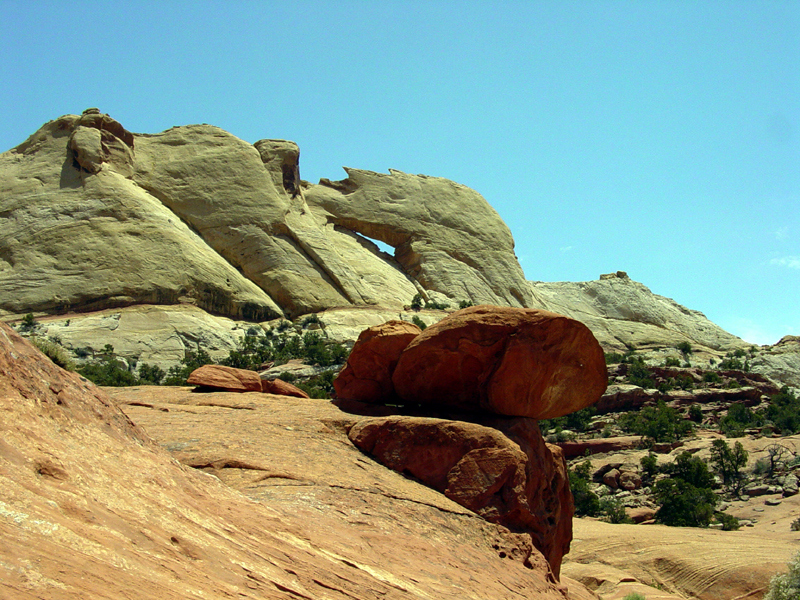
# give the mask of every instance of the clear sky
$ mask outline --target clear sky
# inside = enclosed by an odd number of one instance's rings
[[[301,177],[343,179],[342,165],[385,172],[388,168],[449,178],[479,190],[510,226],[528,280],[575,281],[597,279],[600,274],[623,269],[654,292],[701,311],[722,327],[754,343],[773,343],[786,334],[800,335],[800,2],[564,1],[255,1],[61,2],[0,0],[0,152],[19,144],[46,121],[96,106],[135,132],[154,133],[176,125],[210,122],[250,142],[269,137],[295,140],[301,147]]]

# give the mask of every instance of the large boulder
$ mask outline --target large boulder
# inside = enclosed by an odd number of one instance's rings
[[[574,319],[539,310],[488,306],[477,306],[458,311],[422,332],[404,350],[394,372],[393,381],[397,395],[409,402],[451,406],[474,411],[486,411],[497,414],[547,419],[569,414],[597,402],[606,388],[607,376],[603,350],[587,327]]]
[[[338,398],[381,404],[393,403],[397,399],[392,381],[392,375],[403,350],[422,332],[417,325],[403,321],[392,320],[382,324],[365,329],[359,336],[348,358],[346,365],[334,381],[334,387]]]
[[[563,555],[569,550],[573,508],[564,459],[558,449],[545,445],[534,419],[509,419],[492,421],[490,426],[464,422],[420,417],[391,416],[361,421],[349,430],[349,437],[354,444],[393,470],[413,476],[488,520],[508,527],[511,531],[531,534],[533,544],[547,559],[554,573],[558,575]]]
[[[207,364],[194,370],[187,379],[187,384],[203,387],[235,392],[241,392],[262,391],[262,382],[257,372],[220,365]]]

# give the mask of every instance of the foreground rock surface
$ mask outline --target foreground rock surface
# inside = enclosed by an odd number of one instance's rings
[[[193,394],[187,389],[116,390],[136,425],[113,404],[102,390],[56,367],[4,325],[0,324],[0,532],[0,596],[11,599],[46,598],[287,598],[564,598],[558,589],[546,580],[546,563],[536,552],[528,569],[520,558],[525,549],[516,535],[483,520],[434,491],[407,480],[367,459],[345,439],[346,418],[327,403],[294,399],[292,427],[287,425],[286,400],[265,394]],[[150,428],[160,444],[188,462],[218,475],[226,483],[178,463],[140,427]],[[328,416],[316,412],[324,405]]]
[[[407,402],[453,406],[461,409],[540,419],[549,419],[574,412],[595,403],[608,385],[603,351],[589,329],[579,322],[569,318],[544,311],[491,306],[477,306],[458,311],[422,332],[403,351],[393,375],[393,384],[398,395]]]

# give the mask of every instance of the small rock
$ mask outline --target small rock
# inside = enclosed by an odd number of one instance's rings
[[[603,475],[603,483],[615,490],[618,486],[618,479],[620,475],[619,471],[616,469],[612,469]]]
[[[779,498],[769,498],[764,501],[765,505],[770,506],[776,506],[781,504],[783,499]]]

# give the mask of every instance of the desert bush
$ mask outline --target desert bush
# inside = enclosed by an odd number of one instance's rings
[[[652,481],[659,471],[658,462],[656,454],[650,452],[639,460],[642,467],[643,479],[647,482]]]
[[[410,306],[413,310],[420,310],[423,305],[423,300],[421,294],[417,293],[412,299]]]
[[[463,309],[465,308],[474,306],[473,302],[470,300],[463,300],[459,302],[459,309]]]
[[[741,526],[739,522],[739,519],[729,514],[720,512],[716,514],[715,518],[718,523],[722,524],[722,529],[725,531],[734,531],[738,530]]]
[[[800,531],[800,517],[799,517],[792,522],[790,526],[791,531]]]
[[[800,401],[788,386],[784,386],[778,394],[772,396],[769,404],[766,410],[766,417],[777,427],[778,427],[783,435],[790,435],[800,431]]]
[[[578,516],[597,516],[600,511],[600,501],[598,497],[589,487],[589,483],[591,476],[591,462],[586,460],[569,472],[569,481],[575,505],[575,514]]]
[[[623,354],[614,352],[608,353],[608,351],[605,355],[605,360],[606,364],[617,364],[621,363],[625,361],[625,357]]]
[[[427,326],[423,320],[417,315],[412,316],[412,323],[418,326],[421,330],[425,330]]]
[[[151,365],[144,363],[139,366],[139,385],[159,385],[166,375],[165,371],[156,365]]]
[[[655,383],[651,376],[651,372],[646,365],[643,358],[639,357],[631,357],[629,360],[629,365],[627,375],[628,381],[632,384],[647,389],[655,388]]]
[[[716,495],[711,488],[714,481],[713,477],[704,461],[688,452],[682,452],[673,463],[661,469],[670,475],[670,479],[663,479],[654,485],[654,494],[660,506],[656,514],[656,521],[665,525],[678,526],[707,527],[710,523],[714,513],[714,508],[718,500]]]
[[[727,357],[719,363],[718,369],[723,370],[734,370],[747,371],[749,370],[749,366],[746,360],[744,362],[739,358],[731,357]]]
[[[719,425],[722,432],[728,437],[742,437],[746,428],[750,427],[762,426],[765,422],[763,415],[754,412],[743,403],[738,402],[730,405],[726,415],[720,419]]]
[[[564,416],[540,421],[540,429],[547,431],[555,429],[557,434],[562,430],[566,429],[578,432],[584,432],[590,424],[592,418],[597,412],[595,406],[590,406]]]
[[[33,313],[28,313],[22,318],[20,325],[21,330],[26,331],[31,331],[37,327],[39,323],[35,319]]]
[[[748,460],[748,454],[740,442],[736,442],[732,449],[724,440],[717,439],[712,442],[711,455],[711,461],[714,466],[715,470],[721,478],[725,487],[730,491],[738,494],[745,481],[745,476],[742,470],[746,465]]]
[[[425,308],[433,310],[444,310],[449,308],[449,304],[443,303],[432,300],[425,303]]]
[[[624,596],[623,600],[646,600],[645,596],[637,592],[632,592]]]
[[[658,443],[672,442],[677,441],[689,434],[692,430],[691,423],[682,418],[676,410],[666,405],[663,400],[659,400],[656,407],[647,406],[635,412],[629,412],[622,415],[619,420],[620,426],[625,430]]]
[[[41,337],[32,337],[30,341],[46,356],[54,363],[63,369],[73,371],[75,370],[75,366],[69,355],[68,351],[59,344],[51,340]]]
[[[763,600],[797,600],[800,596],[800,553],[797,553],[790,561],[788,565],[788,573],[776,575],[771,578],[769,589]]]
[[[694,404],[689,407],[688,414],[690,420],[696,423],[700,423],[703,419],[703,415],[701,407],[697,404]]]
[[[667,357],[665,361],[664,366],[668,368],[673,367],[680,367],[681,363],[680,359],[679,359],[675,357]]]
[[[312,314],[307,316],[302,320],[301,324],[303,328],[305,328],[312,324],[322,324],[322,322],[318,315]]]
[[[170,367],[164,380],[162,385],[171,386],[182,386],[186,385],[188,376],[196,369],[206,364],[213,364],[213,361],[206,351],[199,348],[196,352],[189,350],[185,351],[184,357],[181,361],[181,366],[174,366]]]
[[[611,496],[605,496],[599,500],[599,512],[603,521],[614,524],[633,523],[633,520],[628,516],[623,503],[618,499]]]
[[[707,383],[718,384],[722,382],[721,377],[717,373],[709,371],[703,374],[703,381]]]
[[[692,354],[693,350],[691,344],[687,341],[682,341],[675,346],[681,353],[685,355]]]
[[[90,380],[97,385],[119,387],[136,385],[138,381],[137,377],[128,370],[123,362],[115,358],[113,346],[106,344],[101,354],[101,358],[99,362],[88,364],[78,369],[78,373]]]

